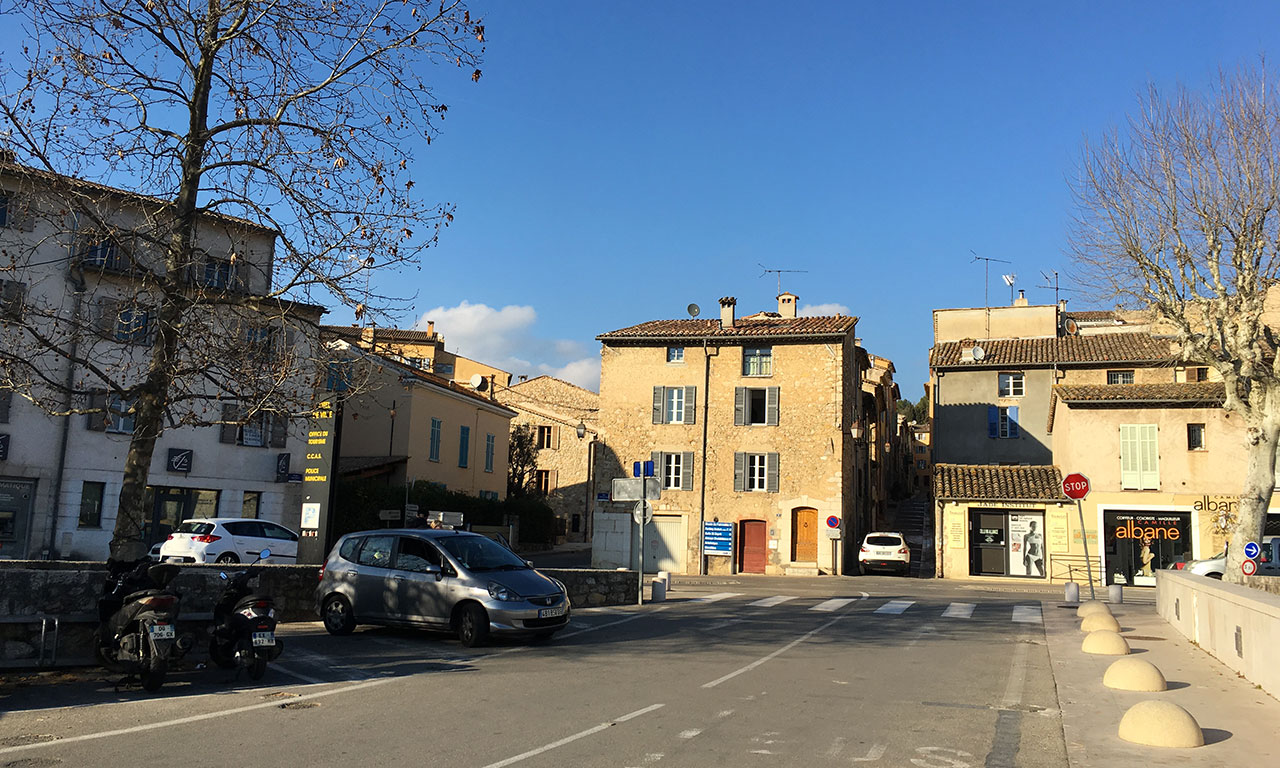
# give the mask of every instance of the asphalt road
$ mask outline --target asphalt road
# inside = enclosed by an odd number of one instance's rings
[[[133,689],[116,691],[101,671],[71,676],[64,682],[0,689],[0,766],[203,765],[360,765],[477,768],[576,766],[632,768],[674,766],[919,766],[926,768],[981,766],[1066,766],[1066,753],[1041,620],[1043,593],[1019,594],[916,579],[862,578],[762,578],[679,586],[666,603],[576,612],[570,627],[545,646],[506,644],[471,651],[447,636],[363,627],[350,637],[329,637],[319,625],[289,625],[285,653],[259,684],[210,669],[182,671],[156,696]]]

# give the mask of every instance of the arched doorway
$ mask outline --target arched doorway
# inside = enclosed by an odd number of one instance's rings
[[[818,536],[817,523],[817,510],[809,507],[800,507],[793,510],[792,515],[792,562],[817,563]]]
[[[739,562],[738,569],[740,573],[747,573],[764,574],[766,569],[768,548],[767,547],[767,524],[761,520],[745,520],[740,523],[739,540]]]

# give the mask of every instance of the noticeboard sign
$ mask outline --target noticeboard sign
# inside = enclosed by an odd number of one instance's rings
[[[733,523],[723,522],[705,522],[703,534],[703,554],[708,555],[733,555]]]

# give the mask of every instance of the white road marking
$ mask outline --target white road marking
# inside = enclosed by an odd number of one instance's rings
[[[695,737],[701,733],[701,729],[691,729],[683,731],[679,734],[679,738],[684,739],[691,739]]]
[[[644,758],[646,763],[652,763],[660,761],[664,757],[664,753],[647,753]]]
[[[615,719],[556,741],[501,761],[489,764],[483,768],[502,768],[552,750],[599,732],[609,729],[613,726],[630,720],[661,708],[666,705],[659,703],[633,712]]]
[[[718,718],[725,718],[730,716],[734,714],[734,710],[724,710],[720,711],[717,715]]]
[[[846,744],[846,738],[841,736],[836,736],[831,746],[826,753],[826,757],[833,759],[839,756]]]
[[[967,619],[971,617],[977,604],[965,603],[960,603],[952,602],[941,616],[945,618],[954,618]]]
[[[803,635],[771,653],[745,666],[701,686],[703,688],[712,688],[739,675],[752,670],[778,656],[820,632],[828,628],[841,619],[844,615],[840,615],[813,630]]]
[[[780,595],[774,596],[758,600],[748,604],[751,607],[772,607],[791,600],[796,599],[796,596]]]
[[[1042,623],[1042,613],[1040,605],[1019,605],[1013,607],[1012,621],[1020,623],[1031,623],[1038,624]]]
[[[743,618],[737,618],[720,621],[701,628],[708,631],[713,630],[722,629],[731,625],[745,621]]]
[[[560,639],[566,639],[572,637],[606,628],[615,626],[633,621],[666,609],[669,606],[660,606],[654,608],[647,612],[634,614],[625,618],[614,621],[592,626],[572,632],[562,633],[559,636]],[[523,647],[518,647],[501,653],[507,653],[516,650],[523,650]],[[501,655],[499,654],[487,654],[490,655]]]
[[[0,748],[0,755],[57,745],[63,745],[183,725],[262,709],[277,708],[283,703],[279,701],[269,701],[239,707],[153,723],[106,731],[62,738],[50,741],[10,747]],[[370,680],[338,688],[302,695],[289,699],[288,703],[293,703],[376,686],[390,682],[396,678],[389,677]]]
[[[841,608],[856,600],[858,598],[832,598],[814,606],[809,609],[815,611],[832,612]]]
[[[865,757],[851,757],[849,762],[876,762],[883,756],[887,748],[886,745],[877,744],[873,744]]]
[[[924,636],[933,632],[935,628],[931,625],[926,625],[919,630],[913,638],[913,639],[908,642],[905,647],[912,647],[918,643]]]
[[[915,601],[903,600],[891,600],[878,608],[873,612],[879,614],[901,614],[913,605]]]
[[[1008,681],[999,708],[1007,710],[1016,707],[1021,703],[1026,673],[1027,659],[1030,643],[1018,641],[1013,653]]]
[[[704,603],[710,603],[734,597],[740,596],[742,593],[724,592],[703,596],[695,599],[691,602]]]
[[[270,669],[280,672],[286,675],[303,681],[312,684],[322,684],[326,682],[298,672],[293,671],[283,665],[277,664],[271,664]]]

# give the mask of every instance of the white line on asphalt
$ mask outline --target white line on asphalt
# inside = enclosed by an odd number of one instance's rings
[[[658,606],[645,613],[638,613],[623,619],[594,626],[572,632],[564,633],[560,635],[561,640],[598,630],[626,623],[666,609],[669,606]]]
[[[933,632],[935,628],[931,625],[926,625],[919,630],[913,638],[913,639],[908,642],[905,647],[912,647],[918,643],[924,636]]]
[[[891,600],[878,608],[873,612],[879,614],[901,614],[913,605],[915,601],[901,600]]]
[[[690,729],[683,731],[679,734],[679,738],[684,739],[691,739],[695,737],[701,733],[701,729]]]
[[[745,621],[743,618],[738,618],[734,619],[730,619],[714,623],[701,628],[706,631],[710,631],[722,629],[731,625]]]
[[[836,617],[815,629],[803,635],[784,646],[765,656],[739,669],[710,682],[703,684],[701,688],[712,688],[739,675],[752,670],[787,651],[816,634],[824,630],[843,618],[843,614]]]
[[[724,710],[720,711],[717,715],[718,718],[725,718],[731,716],[734,712],[734,710]]]
[[[791,600],[795,599],[796,596],[778,595],[748,603],[752,607],[772,607]]]
[[[706,603],[716,602],[721,600],[739,596],[742,593],[722,592],[696,598],[691,602]]]
[[[952,602],[942,615],[945,618],[956,618],[967,619],[971,617],[977,604],[965,603],[960,603]]]
[[[1012,621],[1020,623],[1033,623],[1037,624],[1042,623],[1042,616],[1041,607],[1037,605],[1019,605],[1013,607]]]
[[[1016,639],[1016,647],[1013,654],[1008,681],[999,708],[1006,710],[1014,708],[1021,703],[1026,674],[1027,658],[1030,646],[1022,636]]]
[[[660,703],[644,708],[570,736],[501,761],[490,764],[483,768],[503,768],[526,759],[552,750],[607,729],[611,727],[656,710],[665,705]]]
[[[45,747],[99,739],[187,724],[263,709],[280,707],[282,703],[293,703],[371,687],[389,682],[397,678],[379,678],[337,688],[299,696],[289,699],[288,702],[272,701],[238,707],[225,710],[125,728],[57,739],[50,741],[10,747],[0,748],[0,755]]]
[[[832,612],[841,608],[848,604],[857,600],[857,598],[832,598],[810,608],[809,610],[828,612]]]
[[[292,670],[277,663],[271,666],[271,669],[282,673],[288,676],[295,678],[311,684],[322,684],[326,682]]]
[[[850,762],[876,762],[883,756],[887,748],[886,745],[877,744],[873,744],[865,757],[853,757],[849,758]],[[967,765],[967,763],[961,763],[957,761],[952,763],[954,765]],[[918,765],[922,763],[914,763]]]

